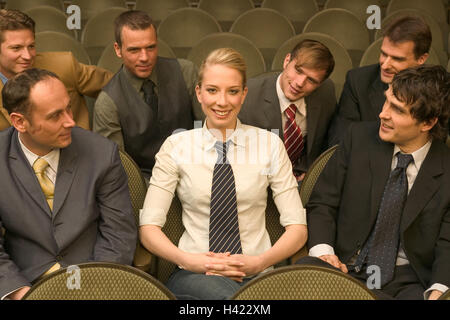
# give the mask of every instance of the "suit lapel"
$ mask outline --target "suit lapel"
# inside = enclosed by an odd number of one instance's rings
[[[314,145],[314,140],[316,132],[318,128],[320,115],[321,106],[320,99],[314,99],[314,95],[312,95],[305,98],[306,109],[307,111],[307,118],[306,116],[307,122],[307,154],[310,154],[312,146]]]
[[[431,147],[420,169],[413,186],[407,198],[402,218],[400,230],[403,233],[415,219],[432,197],[438,190],[440,185],[437,179],[443,172],[441,151],[438,143],[433,142]]]
[[[57,176],[55,187],[55,194],[53,206],[53,216],[56,216],[61,208],[67,196],[74,178],[78,164],[78,160],[77,153],[75,149],[74,143],[65,148],[61,150]],[[74,134],[72,130],[72,136]]]
[[[372,180],[371,199],[371,211],[370,215],[372,224],[375,222],[382,197],[386,183],[388,179],[391,170],[393,151],[394,147],[393,144],[384,142],[377,136],[377,142],[371,146],[369,153],[370,173],[371,171],[373,182]]]
[[[13,174],[17,177],[21,184],[23,188],[39,206],[50,218],[52,214],[46,200],[39,183],[29,163],[20,147],[18,139],[18,132],[14,131],[12,138],[9,156],[10,162],[10,167]]]
[[[386,86],[381,80],[379,73],[378,72],[377,77],[373,83],[372,84],[371,89],[368,94],[369,95],[369,99],[375,119],[378,119],[378,117],[382,110],[382,107],[385,101],[384,91],[386,90]]]
[[[279,130],[278,135],[284,140],[282,125],[282,120],[281,116],[280,105],[277,94],[276,89],[276,83],[278,76],[278,74],[264,82],[264,88],[263,92],[265,93],[263,99],[263,104],[262,108],[264,112],[267,122],[267,127],[271,130],[275,129]]]

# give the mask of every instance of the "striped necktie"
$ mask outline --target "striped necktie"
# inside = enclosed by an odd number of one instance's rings
[[[240,254],[242,251],[238,220],[238,215],[236,198],[235,181],[232,168],[228,162],[226,157],[228,144],[217,141],[215,145],[218,154],[218,158],[214,167],[211,192],[210,214],[209,237],[209,250],[216,253],[223,252],[229,252],[232,254]]]
[[[54,189],[54,185],[50,179],[49,179],[45,173],[46,168],[50,165],[48,163],[45,159],[41,158],[39,158],[33,163],[33,168],[42,190],[46,198],[48,204],[51,210],[53,210]]]
[[[291,104],[285,111],[287,119],[284,131],[284,143],[289,157],[292,163],[296,163],[300,156],[302,152],[304,147],[304,143],[302,133],[300,128],[295,121],[295,114],[297,109],[295,104]]]

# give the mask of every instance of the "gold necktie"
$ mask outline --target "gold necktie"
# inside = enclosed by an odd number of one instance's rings
[[[50,165],[48,163],[45,159],[41,158],[39,158],[34,162],[33,167],[33,169],[35,173],[40,184],[42,190],[46,198],[48,204],[51,210],[53,209],[54,189],[54,185],[45,173],[46,168]]]

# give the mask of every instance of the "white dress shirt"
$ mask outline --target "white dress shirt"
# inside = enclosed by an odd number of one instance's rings
[[[271,187],[275,203],[280,213],[280,225],[285,226],[296,224],[306,225],[305,210],[302,205],[297,188],[297,183],[292,173],[292,167],[281,139],[275,134],[255,127],[244,125],[238,119],[236,128],[229,138],[230,143],[227,153],[227,158],[232,167],[235,180],[239,227],[243,254],[256,256],[271,248],[270,238],[265,226],[265,212],[267,201],[267,186]],[[155,225],[163,227],[175,190],[182,205],[182,219],[185,230],[177,246],[185,252],[200,253],[209,251],[209,227],[211,188],[214,165],[217,159],[217,153],[214,146],[217,140],[207,128],[206,124],[201,128],[185,131],[171,136],[164,142],[157,156],[144,206],[140,213],[140,225]]]

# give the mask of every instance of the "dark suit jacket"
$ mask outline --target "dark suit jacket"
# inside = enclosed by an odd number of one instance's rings
[[[308,246],[310,248],[318,244],[327,244],[333,247],[336,254],[343,263],[348,263],[349,259],[359,252],[368,238],[375,223],[384,188],[391,170],[394,145],[382,141],[379,137],[377,123],[361,123],[353,125],[319,177],[306,207],[309,233]],[[425,289],[434,283],[440,283],[450,287],[450,150],[440,141],[434,140],[407,198],[402,217],[400,229],[402,243],[409,261]]]
[[[309,167],[312,163],[327,147],[327,131],[332,117],[336,107],[336,102],[333,82],[328,78],[322,85],[311,94],[305,98],[307,113],[307,137],[306,156],[301,157],[298,162],[294,165],[294,170],[299,173],[306,172]],[[238,116],[242,123],[269,130],[278,130],[279,137],[284,140],[282,122],[282,118],[279,101],[276,90],[277,74],[262,78],[249,79],[248,84],[248,93],[243,106]]]
[[[38,181],[19,144],[17,131],[12,127],[0,133],[0,173],[1,181],[0,204],[0,227],[6,228],[6,234],[0,237],[0,297],[22,286],[29,285],[58,261],[63,266],[92,261],[105,261],[126,264],[131,264],[137,241],[137,229],[128,191],[127,177],[120,160],[117,146],[103,137],[77,127],[72,130],[72,144],[61,150],[55,188],[53,213],[49,208]]]
[[[347,74],[346,79],[339,102],[336,115],[333,120],[330,130],[329,137],[329,146],[336,144],[342,139],[350,125],[355,122],[366,121],[379,121],[379,114],[381,113],[383,105],[385,101],[384,91],[389,87],[381,81],[379,63],[367,66],[361,67],[350,70]]]

